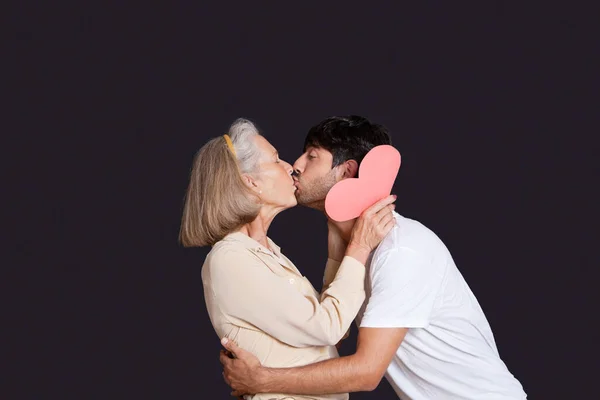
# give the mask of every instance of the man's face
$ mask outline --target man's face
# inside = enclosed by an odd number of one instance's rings
[[[297,189],[295,193],[298,204],[324,211],[325,198],[328,192],[339,180],[337,168],[332,168],[333,155],[325,149],[314,147],[307,147],[306,151],[296,161],[293,166],[295,172],[294,179]]]

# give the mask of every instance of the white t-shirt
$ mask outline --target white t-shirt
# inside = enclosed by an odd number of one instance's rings
[[[367,300],[356,319],[360,327],[386,328],[410,328],[386,372],[386,377],[401,399],[479,399],[484,400],[507,399],[527,399],[522,386],[509,371],[499,355],[490,326],[477,300],[456,266],[447,248],[435,234],[419,222],[395,214],[397,224],[377,248],[367,266],[369,270],[366,279]]]

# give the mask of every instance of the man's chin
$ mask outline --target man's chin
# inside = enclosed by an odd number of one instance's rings
[[[325,204],[324,200],[310,201],[301,201],[299,198],[297,203],[300,207],[301,206],[317,210],[323,212],[325,211]]]

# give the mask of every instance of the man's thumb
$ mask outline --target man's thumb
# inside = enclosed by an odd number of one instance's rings
[[[237,346],[234,341],[231,340],[225,337],[221,339],[221,344],[228,350],[234,353],[237,349]]]

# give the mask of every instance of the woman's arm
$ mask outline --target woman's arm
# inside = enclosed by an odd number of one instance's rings
[[[334,345],[344,336],[359,310],[365,298],[364,285],[365,270],[364,265],[372,249],[376,247],[393,226],[392,203],[394,199],[390,196],[371,207],[357,220],[353,235],[334,279],[319,298],[313,294],[304,294],[289,285],[296,284],[294,279],[283,278],[274,274],[258,259],[253,254],[242,248],[223,249],[212,257],[209,266],[210,286],[215,299],[222,311],[232,319],[236,318],[251,324],[279,340],[295,347]]]
[[[302,347],[335,345],[346,332],[356,315],[365,298],[364,285],[365,267],[353,257],[346,256],[342,262],[334,280],[326,291],[321,294],[320,298],[312,294],[304,294],[293,287],[296,281],[275,275],[255,256],[244,248],[223,249],[212,257],[208,267],[210,271],[210,280],[208,284],[219,307],[231,320],[238,319],[255,326],[273,337],[294,347]]]

